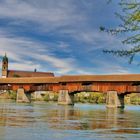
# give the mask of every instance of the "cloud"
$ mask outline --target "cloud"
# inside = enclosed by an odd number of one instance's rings
[[[121,65],[120,62],[121,61],[115,61],[115,63],[112,61],[105,60],[103,59],[99,59],[101,60],[96,59],[94,62],[95,65],[96,63],[96,68],[95,69],[96,73],[103,74],[120,74],[131,73],[129,68]]]
[[[121,38],[116,38],[115,36],[111,36],[98,30],[99,26],[103,24],[110,23],[113,13],[110,11],[115,8],[113,6],[111,10],[109,8],[101,4],[106,4],[101,0],[97,1],[89,0],[60,0],[62,1],[54,0],[0,0],[0,22],[1,20],[0,29],[0,56],[3,56],[6,51],[10,60],[10,69],[31,70],[36,68],[42,71],[53,71],[57,74],[81,74],[104,73],[126,73],[130,71],[130,69],[125,67],[122,60],[118,60],[118,61],[114,58],[109,59],[106,55],[102,54],[102,50],[107,48],[111,49],[117,48],[117,49],[122,47],[122,44],[120,42]],[[108,16],[104,16],[106,11],[108,11]]]
[[[73,0],[68,0],[60,2],[59,2],[56,0],[47,0],[49,1],[43,0],[39,0],[41,1],[35,0],[34,1],[28,0],[21,1],[19,0],[12,1],[6,0],[4,0],[0,5],[0,17],[3,18],[7,18],[11,19],[10,24],[26,24],[26,21],[28,25],[28,21],[35,22],[33,23],[39,24],[38,28],[43,30],[41,31],[48,31],[53,30],[62,26],[75,25],[78,23],[76,22],[81,22],[81,23],[85,20],[86,16],[83,14],[81,14],[77,13],[77,8],[78,8],[75,4],[74,6]]]
[[[15,70],[16,69],[21,70],[25,71],[23,70],[28,71],[34,71],[35,67],[38,71],[38,69],[41,69],[41,65],[39,64],[35,64],[32,62],[24,62],[20,63],[12,62],[13,63],[9,63],[11,64],[9,65],[11,70]]]
[[[76,59],[71,57],[64,58],[60,58],[53,53],[54,50],[51,52],[50,46],[45,46],[48,44],[44,44],[41,42],[37,42],[33,40],[30,40],[26,38],[17,37],[12,35],[12,39],[10,34],[3,33],[3,36],[1,33],[0,38],[0,55],[3,56],[5,52],[7,53],[10,60],[9,67],[10,69],[27,70],[33,71],[36,68],[43,71],[54,71],[57,75],[70,74],[68,73],[81,74],[86,74],[113,73],[128,73],[127,69],[122,67],[117,64],[113,64],[107,65],[104,60],[101,59],[97,61],[94,58],[92,66],[86,66],[83,63],[82,65],[77,62],[80,61]],[[60,49],[67,49],[68,46],[64,43],[61,42],[62,43],[58,44],[54,44],[59,46],[56,47],[57,50],[60,46]],[[92,67],[95,65],[96,65],[96,67]]]
[[[11,39],[11,35],[4,33],[3,32],[3,36],[1,33],[0,38],[0,54],[2,57],[5,53],[5,52],[7,53],[10,60],[9,68],[12,69],[28,70],[32,70],[35,68],[42,70],[48,70],[47,65],[53,67],[51,68],[56,70],[58,74],[62,73],[66,73],[71,71],[75,69],[75,67],[76,63],[74,58],[60,58],[51,52],[50,46],[45,46],[47,45],[40,42],[37,42],[33,40],[31,40],[24,38],[12,36],[12,38]],[[60,45],[60,48],[67,48],[67,46],[66,44],[61,42],[58,46],[59,47]]]
[[[87,29],[85,30],[79,31],[75,30],[71,30],[61,31],[65,33],[63,34],[67,34],[76,40],[87,45],[91,46],[91,50],[92,48],[95,49],[103,49],[107,47],[108,49],[115,48],[117,45],[117,49],[121,48],[122,46],[122,45],[121,41],[119,37],[118,38],[115,36],[113,36],[103,32],[100,32],[100,31],[96,29],[88,30]]]
[[[59,75],[71,73],[84,74],[103,73],[112,73],[112,71],[115,73],[123,73],[127,72],[128,74],[128,71],[122,67],[114,64],[106,65],[106,63],[101,59],[97,61],[98,60],[93,60],[93,66],[96,65],[96,67],[89,66],[85,66],[83,63],[81,66],[76,58],[69,57],[61,58],[57,56],[53,53],[54,50],[51,52],[50,46],[45,46],[48,44],[44,44],[41,42],[37,42],[33,40],[29,40],[29,39],[10,35],[5,32],[1,32],[0,37],[0,55],[3,56],[5,52],[7,53],[10,61],[9,66],[10,69],[27,70],[33,71],[36,67],[38,70],[47,71],[53,71],[57,74]],[[57,46],[56,49],[60,48],[65,50],[66,49],[70,47],[66,44],[62,42],[58,43],[60,44],[54,44]]]
[[[26,28],[30,30],[30,28],[34,30],[35,31],[40,32],[46,34],[49,36],[57,37],[60,36],[62,41],[66,37],[73,40],[73,39],[78,42],[82,42],[87,44],[91,46],[90,48],[95,49],[103,48],[104,46],[105,45],[100,46],[97,44],[103,44],[107,41],[110,47],[114,45],[110,44],[109,44],[112,39],[112,42],[116,41],[118,45],[118,40],[112,37],[98,31],[97,28],[95,30],[94,23],[99,24],[98,27],[99,27],[101,23],[98,23],[98,20],[93,22],[91,18],[95,19],[97,17],[92,17],[96,14],[96,11],[101,12],[97,7],[98,2],[94,1],[88,0],[86,2],[82,0],[77,1],[73,0],[62,0],[58,2],[58,0],[39,0],[41,1],[35,0],[26,0],[22,1],[18,0],[12,1],[7,0],[3,0],[0,5],[0,17],[2,18],[9,19],[7,24],[11,27],[20,26]],[[98,5],[98,7],[102,8],[103,11],[103,6]],[[20,30],[19,27],[18,30]]]

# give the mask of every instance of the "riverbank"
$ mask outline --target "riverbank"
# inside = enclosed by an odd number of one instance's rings
[[[106,94],[101,93],[97,92],[81,92],[74,95],[74,102],[77,103],[84,103],[99,104],[105,104],[106,102]],[[130,104],[136,105],[140,105],[140,93],[133,93],[126,95],[124,99],[125,104],[128,104],[132,105]],[[51,93],[47,92],[46,94],[42,94],[41,96],[41,93],[39,97],[38,95],[38,98],[35,99],[34,96],[36,95],[32,95],[34,101],[35,100],[43,100],[47,102],[50,101],[54,101],[55,103],[58,99],[58,94],[56,93]]]
[[[75,95],[74,99],[76,103],[84,103],[101,104],[105,104],[106,102],[106,94],[101,93],[97,92],[83,92],[79,93],[75,94]],[[45,101],[47,102],[52,101],[56,102],[58,99],[58,95],[57,93],[47,92],[36,92],[31,94],[33,95],[31,96],[33,101]],[[125,104],[129,104],[140,105],[140,94],[138,93],[132,93],[127,95],[126,95],[124,100],[125,102]],[[2,94],[0,94],[0,99],[9,99],[16,100],[16,92],[12,91],[7,91],[9,92],[6,92]]]

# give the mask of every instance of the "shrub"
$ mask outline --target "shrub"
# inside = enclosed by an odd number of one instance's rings
[[[91,103],[96,103],[100,104],[101,103],[105,103],[106,100],[105,95],[106,94],[95,92],[90,92],[86,93],[84,92],[80,92],[82,93],[77,93],[75,96],[75,102],[79,102],[86,103],[86,102]]]
[[[58,96],[59,95],[55,94],[54,95],[53,101],[58,101]]]
[[[12,90],[8,91],[9,98],[13,100],[16,100],[17,95],[16,91],[10,91]]]
[[[43,100],[48,102],[50,100],[49,95],[50,94],[46,94],[43,99],[45,99]]]

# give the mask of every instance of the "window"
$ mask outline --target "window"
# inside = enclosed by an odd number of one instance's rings
[[[87,86],[92,85],[92,82],[83,82],[82,84],[83,86]]]
[[[66,83],[61,83],[61,85],[66,86]]]

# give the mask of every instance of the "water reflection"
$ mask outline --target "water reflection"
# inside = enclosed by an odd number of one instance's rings
[[[24,127],[35,122],[35,120],[32,114],[34,112],[32,107],[31,106],[27,106],[27,105],[24,107],[20,106],[20,104],[16,105],[18,104],[10,102],[8,103],[1,103],[0,106],[0,126],[17,126]]]
[[[140,131],[139,129],[134,130],[134,128],[139,128],[140,125],[138,118],[133,118],[132,114],[121,109],[116,109],[98,110],[84,110],[84,111],[73,107],[67,106],[60,106],[62,107],[58,107],[58,109],[55,109],[49,112],[50,111],[47,112],[45,121],[49,123],[49,127],[54,129],[73,130],[86,130],[105,129],[112,129],[112,132],[129,132],[130,134],[131,130],[128,128],[133,128],[132,133],[139,133]]]
[[[59,106],[56,104],[39,103],[31,104],[19,104],[12,102],[0,102],[0,136],[1,140],[6,140],[10,139],[10,136],[15,140],[20,138],[22,134],[22,140],[26,140],[29,135],[35,140],[38,138],[43,138],[46,140],[46,136],[51,135],[52,132],[60,136],[61,135],[60,139],[65,138],[72,137],[77,138],[83,137],[83,131],[86,140],[89,135],[91,139],[95,138],[100,139],[105,137],[103,136],[107,136],[106,140],[112,136],[112,139],[131,139],[128,134],[133,134],[134,137],[140,139],[140,120],[139,122],[140,111],[138,110],[139,106],[127,110],[117,109],[107,109],[102,105],[77,104],[74,106]],[[56,136],[52,136],[52,139],[59,139]],[[18,131],[22,129],[22,132]]]

